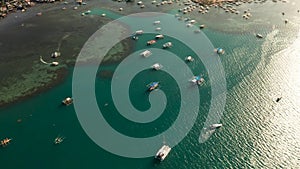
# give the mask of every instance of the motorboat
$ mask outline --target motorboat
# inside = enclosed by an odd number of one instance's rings
[[[160,21],[154,21],[153,24],[156,25],[160,24]]]
[[[151,82],[151,83],[147,85],[149,91],[151,91],[157,88],[158,88],[159,84],[159,82]]]
[[[210,131],[211,130],[214,130],[219,128],[222,127],[222,124],[221,124],[215,123],[217,124],[213,124],[209,126]]]
[[[51,54],[52,59],[53,58],[56,58],[60,56],[62,54],[59,52],[55,52]]]
[[[148,50],[146,50],[143,52],[139,54],[144,57],[149,57],[152,53]]]
[[[65,138],[61,136],[57,136],[54,140],[54,143],[55,145],[60,144],[64,141]]]
[[[135,33],[135,35],[142,35],[144,33],[143,30],[137,30]]]
[[[160,70],[162,67],[162,65],[158,63],[156,63],[152,65],[151,68],[155,70]]]
[[[205,28],[205,25],[203,24],[198,27],[201,29]]]
[[[51,62],[50,66],[58,66],[59,64],[59,62]]]
[[[194,60],[195,59],[191,56],[187,56],[185,59],[185,61],[189,62],[193,62]]]
[[[6,138],[0,141],[0,146],[4,147],[8,145],[11,141],[13,139],[9,138]]]
[[[163,145],[158,151],[155,156],[155,159],[158,159],[159,161],[163,161],[169,153],[171,151],[171,147],[167,146],[168,145]]]
[[[165,37],[163,35],[159,34],[160,35],[157,35],[156,34],[155,39],[163,39]]]
[[[200,76],[194,76],[192,80],[190,81],[198,85],[202,85],[204,82],[205,81],[204,78],[199,75]]]
[[[151,41],[147,41],[147,45],[151,45],[156,43],[156,40],[149,40]]]
[[[158,31],[161,31],[161,27],[158,27],[154,30]]]
[[[172,47],[172,43],[170,42],[166,42],[168,43],[163,44],[163,48],[171,48]]]
[[[62,102],[62,104],[67,105],[69,105],[73,103],[73,99],[69,97],[65,98]]]
[[[260,34],[256,34],[256,37],[258,38],[262,38],[264,37]]]
[[[224,54],[225,52],[225,50],[221,48],[219,48],[215,49],[216,53],[219,54]]]
[[[275,100],[277,102],[278,102],[283,98],[281,97],[280,97]]]

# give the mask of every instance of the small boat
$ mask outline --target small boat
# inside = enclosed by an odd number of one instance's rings
[[[155,39],[163,39],[165,37],[163,35],[159,34],[160,35],[157,35],[156,34]]]
[[[205,81],[204,78],[199,75],[200,76],[194,76],[192,80],[190,81],[198,85],[202,85],[204,82]]]
[[[163,48],[168,48],[172,47],[172,43],[170,42],[166,42],[168,43],[163,44]]]
[[[0,141],[0,145],[3,147],[7,146],[11,141],[13,139],[9,138],[6,138]]]
[[[155,70],[160,70],[162,67],[162,65],[158,63],[156,63],[152,65],[151,68]]]
[[[191,56],[187,56],[185,59],[185,61],[189,62],[193,62],[194,60],[195,59]]]
[[[153,24],[156,25],[160,24],[160,21],[154,21]]]
[[[171,150],[171,148],[169,146],[165,145],[163,145],[158,151],[155,156],[155,159],[158,159],[159,161],[163,161],[169,153]]]
[[[151,91],[157,88],[158,88],[159,84],[159,82],[151,82],[151,83],[147,85],[149,91]]]
[[[225,52],[225,50],[221,48],[219,48],[215,49],[216,53],[219,54],[224,54]]]
[[[56,58],[60,56],[62,54],[59,52],[55,52],[51,54],[52,59],[53,58]]]
[[[42,14],[42,12],[39,12],[35,15],[37,16],[41,16]]]
[[[69,97],[65,98],[62,102],[62,104],[67,105],[69,105],[73,103],[73,99]]]
[[[59,64],[59,62],[53,62],[49,65],[52,66],[58,66]]]
[[[139,54],[144,57],[149,57],[152,53],[148,50],[146,50],[143,52]]]
[[[277,102],[278,102],[283,98],[281,97],[280,97],[275,100]]]
[[[222,127],[222,124],[213,124],[209,126],[210,131],[211,130],[214,130],[219,128]]]
[[[147,41],[147,45],[151,45],[156,43],[156,41],[154,40],[149,40],[151,41]]]
[[[162,28],[158,27],[154,30],[159,31],[161,31],[161,29]]]
[[[264,37],[260,34],[256,34],[256,37],[258,38],[262,38]]]
[[[139,30],[135,32],[135,35],[142,35],[144,33],[143,30]]]
[[[203,24],[198,27],[201,29],[205,28],[205,25]]]
[[[133,41],[134,40],[138,40],[138,36],[132,36]]]
[[[61,136],[57,136],[54,140],[54,144],[56,145],[62,143],[63,142],[65,138]]]

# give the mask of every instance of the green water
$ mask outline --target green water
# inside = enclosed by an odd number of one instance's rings
[[[295,11],[290,20],[294,25],[290,27],[278,26],[276,30],[267,25],[261,29],[256,27],[244,32],[235,32],[227,33],[213,29],[207,29],[203,31],[215,46],[224,48],[226,53],[220,57],[225,70],[228,93],[224,115],[221,121],[224,126],[213,134],[207,142],[199,145],[198,138],[209,109],[210,101],[210,84],[207,83],[199,88],[201,102],[198,117],[194,126],[185,139],[172,149],[170,154],[163,163],[159,164],[154,163],[153,158],[133,159],[117,156],[104,150],[97,145],[85,134],[78,121],[73,105],[67,106],[61,106],[61,100],[72,95],[72,73],[58,86],[24,101],[0,109],[0,138],[10,137],[14,139],[9,146],[0,149],[0,157],[1,166],[8,168],[97,168],[112,169],[134,168],[138,169],[155,168],[174,168],[187,169],[210,168],[297,168],[300,164],[300,153],[299,112],[300,83],[298,79],[300,72],[299,67],[299,40],[297,31],[300,27],[299,17]],[[164,91],[168,99],[168,105],[163,115],[153,122],[141,125],[130,121],[119,115],[113,104],[110,92],[111,79],[109,75],[104,77],[100,75],[100,71],[114,71],[118,65],[118,63],[107,65],[101,65],[98,70],[99,74],[96,78],[96,95],[99,106],[105,118],[114,129],[129,136],[142,137],[147,137],[155,135],[167,129],[175,119],[180,105],[180,94],[173,78],[164,72],[155,72],[147,70],[138,73],[132,81],[130,88],[129,95],[133,105],[139,110],[146,110],[150,107],[145,86],[139,84],[146,84],[157,79],[163,83],[160,89]],[[176,45],[183,47],[169,49],[182,59],[191,52],[187,47],[174,39],[168,37],[163,41],[154,45],[159,48],[165,41],[170,40]],[[193,72],[203,74],[207,82],[209,82],[209,76],[200,60],[196,60],[190,67]],[[145,42],[154,35],[143,35],[135,44],[136,50],[145,48]],[[53,145],[53,139],[59,135],[66,137],[65,141],[59,145]],[[256,38],[253,32],[258,30],[263,33],[265,38],[261,40]],[[274,99],[281,96],[284,98],[279,102],[275,104]],[[21,124],[16,121],[22,119]],[[110,17],[118,17],[117,14]],[[68,72],[72,72],[72,66]],[[268,15],[274,14],[269,11]]]

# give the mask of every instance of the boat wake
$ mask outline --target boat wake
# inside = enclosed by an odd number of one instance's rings
[[[40,56],[40,61],[45,64],[50,65],[52,63],[47,63],[47,62],[43,60],[42,56]]]

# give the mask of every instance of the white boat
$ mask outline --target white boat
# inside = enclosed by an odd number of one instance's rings
[[[260,34],[256,34],[256,37],[258,38],[262,38],[264,37]]]
[[[73,103],[73,99],[69,97],[65,98],[62,102],[62,104],[67,105],[69,105]]]
[[[138,30],[134,33],[137,35],[140,35],[144,33],[143,30]]]
[[[216,50],[215,48],[215,52],[218,54],[224,54],[225,52],[225,50],[221,48],[217,48]]]
[[[160,70],[162,67],[162,65],[158,63],[156,63],[152,65],[151,68],[155,70]]]
[[[62,54],[59,52],[55,52],[51,54],[52,59],[53,58],[56,58],[60,56]]]
[[[161,34],[157,35],[156,34],[155,39],[163,39],[165,37]]]
[[[49,65],[54,66],[58,66],[59,64],[59,62],[53,62]]]
[[[191,56],[188,56],[184,59],[189,62],[193,62],[194,60],[195,59]]]
[[[161,161],[163,161],[169,153],[171,150],[171,148],[169,146],[165,145],[163,145],[158,151],[155,156],[155,159],[157,159]]]
[[[160,21],[154,21],[153,24],[156,25],[160,24]]]
[[[158,27],[154,30],[159,31],[161,31],[161,29],[162,28]]]
[[[151,51],[147,50],[146,50],[143,52],[139,54],[144,57],[148,57],[152,54]]]
[[[219,128],[222,127],[222,124],[216,124],[218,123],[214,124],[213,124],[209,126],[209,129],[214,130]]]
[[[170,42],[166,42],[168,43],[163,44],[163,48],[168,48],[172,47],[172,43]]]

